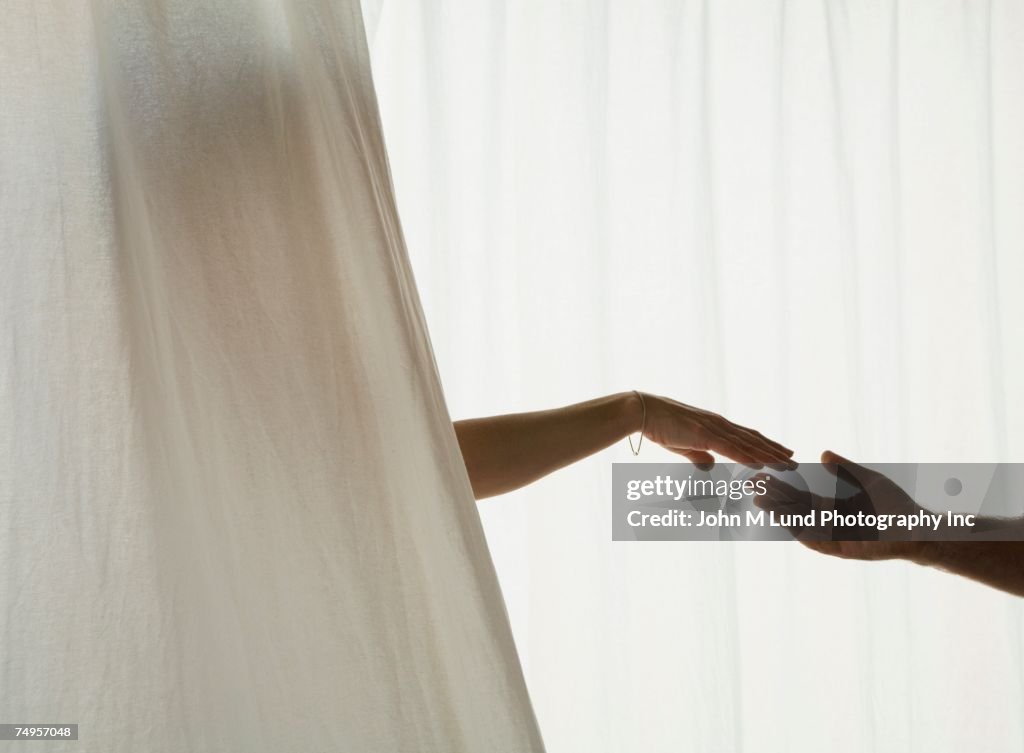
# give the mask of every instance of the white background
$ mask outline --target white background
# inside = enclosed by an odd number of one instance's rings
[[[635,387],[715,410],[786,442],[806,462],[828,447],[865,462],[1024,461],[1024,302],[1024,5],[1019,2],[750,2],[366,0],[374,73],[404,226],[451,412],[455,418],[549,407]],[[1018,751],[1024,748],[1024,612],[1018,600],[945,575],[900,563],[835,562],[786,544],[628,544],[610,542],[610,463],[629,457],[624,444],[514,494],[480,506],[541,726],[550,751]],[[646,444],[640,460],[675,459]]]

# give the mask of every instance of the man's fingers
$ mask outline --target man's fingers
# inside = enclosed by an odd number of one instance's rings
[[[836,465],[843,464],[850,464],[852,461],[831,450],[826,450],[821,453],[820,459],[823,464],[832,464]]]
[[[764,480],[766,491],[764,495],[754,495],[754,504],[760,507],[798,505],[809,508],[812,500],[810,492],[795,487],[777,477],[767,474],[755,476],[755,480]]]
[[[844,457],[834,452],[826,450],[821,455],[821,461],[827,470],[834,475],[838,475],[840,469],[849,473],[862,487],[870,481],[878,476],[879,474]]]
[[[812,512],[827,509],[834,500],[818,496],[807,490],[795,487],[777,478],[766,475],[754,479],[766,478],[767,490],[764,495],[755,495],[752,500],[756,506],[778,516],[792,535],[798,540],[810,546],[814,542],[829,541],[833,536],[830,528],[821,524],[819,519],[815,516],[815,525],[805,526],[800,519]]]
[[[795,539],[805,542],[830,538],[830,532],[819,525],[808,526],[803,524],[806,516],[820,506],[822,501],[809,492],[796,488],[773,477],[769,477],[766,495],[753,495],[754,506],[769,512],[776,517]],[[754,479],[765,478],[759,476]]]

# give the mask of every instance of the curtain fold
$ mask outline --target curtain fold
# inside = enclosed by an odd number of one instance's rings
[[[75,3],[5,2],[0,37],[0,569],[0,721],[6,724],[78,724],[78,741],[32,742],[42,749],[108,753],[231,753],[339,751],[540,751],[542,747],[483,531],[442,392],[395,205],[358,1],[110,0]]]

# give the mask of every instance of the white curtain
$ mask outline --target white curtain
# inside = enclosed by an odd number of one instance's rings
[[[404,225],[451,413],[457,417],[544,407],[637,387],[719,411],[789,443],[806,462],[828,447],[865,461],[1024,461],[1024,296],[1024,4],[1017,2],[774,2],[639,0],[544,2],[371,0],[373,71]],[[899,563],[834,562],[787,544],[611,543],[610,463],[628,459],[621,446],[519,492],[481,505],[540,726],[551,753],[578,751],[1018,751],[1024,748],[1024,612],[1020,601],[947,575]],[[670,458],[646,445],[639,460]]]
[[[400,230],[358,0],[96,0],[87,3],[5,2],[0,35],[0,582],[0,724],[79,724],[79,741],[34,742],[30,748],[88,753],[471,753],[542,750],[496,577],[440,384]],[[0,742],[0,750],[21,750],[21,742]]]

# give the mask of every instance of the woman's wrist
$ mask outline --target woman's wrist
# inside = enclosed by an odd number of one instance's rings
[[[619,421],[623,436],[639,433],[642,429],[645,409],[644,402],[635,390],[616,395],[619,406]]]

